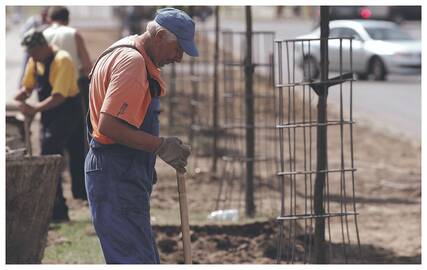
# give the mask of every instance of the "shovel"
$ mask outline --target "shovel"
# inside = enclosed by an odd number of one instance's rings
[[[24,136],[25,142],[26,152],[28,156],[32,156],[31,134],[31,126],[32,118],[24,115],[22,113],[18,113],[16,116],[16,120],[17,119],[20,121],[24,121]]]
[[[190,235],[189,224],[188,211],[186,194],[185,181],[185,175],[177,171],[177,179],[179,198],[180,212],[181,224],[182,236],[184,252],[184,264],[192,264],[191,247]]]
[[[32,154],[32,151],[31,138],[30,134],[31,120],[29,117],[25,116],[24,121],[25,140],[25,141],[27,152],[27,153],[31,158]]]

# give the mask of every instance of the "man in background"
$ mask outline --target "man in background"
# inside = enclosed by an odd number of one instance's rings
[[[66,7],[60,6],[51,6],[48,11],[48,20],[51,25],[42,32],[48,43],[68,52],[74,64],[74,73],[77,77],[77,84],[80,90],[82,97],[82,103],[83,113],[77,115],[79,123],[80,129],[74,134],[72,139],[66,147],[69,157],[69,164],[72,181],[72,193],[74,198],[79,199],[87,200],[87,196],[84,183],[84,159],[87,146],[85,138],[84,117],[86,115],[88,104],[88,88],[89,86],[88,75],[92,67],[92,64],[82,36],[75,28],[68,26],[69,22],[69,11]]]
[[[65,148],[73,139],[77,137],[76,133],[81,127],[80,119],[82,118],[81,97],[76,82],[73,63],[68,53],[63,50],[59,50],[51,45],[49,45],[41,32],[33,29],[26,33],[21,43],[25,48],[30,57],[27,63],[20,91],[15,97],[15,100],[20,102],[19,107],[20,111],[27,117],[32,119],[36,113],[41,112],[41,122],[42,126],[41,139],[41,155],[63,154]],[[61,175],[57,182],[57,189],[52,218],[53,222],[69,221],[68,210],[63,194]],[[34,90],[37,90],[39,102],[31,105],[25,102]]]
[[[39,14],[36,14],[28,18],[22,27],[20,33],[21,31],[21,38],[23,38],[25,34],[26,33],[31,29],[35,29],[41,31],[42,31],[48,27],[49,25],[47,15],[48,17],[48,12],[49,6],[44,6],[46,7],[42,7]],[[19,80],[19,88],[25,71],[25,67],[27,63],[29,56],[27,52],[24,52],[23,60],[22,65],[22,69],[21,74]]]

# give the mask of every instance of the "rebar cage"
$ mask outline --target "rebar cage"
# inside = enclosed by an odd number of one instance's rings
[[[187,141],[192,147],[192,152],[189,169],[189,173],[198,173],[202,168],[198,163],[210,164],[210,160],[218,158],[218,167],[214,178],[218,180],[218,187],[216,199],[212,206],[213,210],[232,208],[244,209],[245,166],[248,159],[245,152],[245,134],[248,129],[255,129],[256,139],[255,175],[255,202],[258,210],[266,210],[264,215],[274,216],[279,208],[279,196],[275,172],[278,164],[277,137],[275,130],[275,96],[273,76],[274,32],[253,32],[253,65],[255,70],[254,81],[255,126],[249,128],[245,124],[245,97],[244,80],[245,58],[245,32],[221,31],[219,42],[218,90],[219,101],[215,104],[213,91],[214,31],[206,28],[202,25],[203,31],[197,31],[196,40],[200,56],[195,59],[186,59],[177,65],[172,65],[164,70],[165,77],[169,85],[169,92],[165,99],[167,106],[163,115],[167,117],[163,123],[167,123],[167,133],[186,135]],[[216,106],[218,127],[215,131],[213,107]],[[213,143],[215,133],[217,138],[216,150]],[[217,157],[212,154],[217,153]]]
[[[353,145],[353,124],[352,99],[353,83],[352,38],[328,38],[331,65],[338,66],[336,77],[323,81],[316,80],[321,70],[319,63],[320,39],[290,40],[274,41],[274,32],[252,32],[254,80],[254,95],[249,97],[244,94],[244,70],[249,67],[245,60],[245,32],[222,31],[220,42],[220,69],[218,77],[220,88],[220,99],[216,105],[213,101],[212,85],[213,79],[213,47],[212,43],[214,32],[206,30],[198,32],[198,47],[205,51],[201,53],[202,57],[196,60],[191,59],[170,68],[170,87],[167,114],[170,128],[174,134],[187,134],[188,141],[194,147],[190,171],[194,172],[199,160],[212,158],[212,144],[213,134],[217,135],[218,140],[216,152],[219,158],[217,175],[218,183],[217,195],[212,209],[244,208],[244,196],[246,172],[245,168],[249,161],[254,163],[255,202],[258,213],[267,216],[277,215],[278,228],[277,259],[279,263],[283,260],[289,263],[319,263],[319,253],[327,262],[338,263],[360,262],[362,258],[357,218],[355,191],[355,173]],[[315,103],[325,85],[329,88],[326,96],[337,102],[327,110],[330,119],[320,123]],[[320,170],[316,167],[318,160],[318,129],[327,131],[326,142],[327,156],[325,169]],[[250,128],[255,130],[255,156],[251,159],[246,156],[245,134]],[[245,102],[246,98],[254,98],[254,126],[247,126],[245,120],[246,113]],[[316,178],[320,174],[325,175],[325,183],[322,187],[322,198],[315,194]],[[317,223],[324,225],[323,245],[315,245],[319,240],[315,233]],[[212,111],[217,105],[219,129],[214,130]],[[315,203],[320,200],[324,211],[320,213],[315,211]]]
[[[250,160],[254,165],[254,203],[258,214],[272,216],[278,208],[277,200],[279,195],[275,181],[275,173],[278,163],[278,154],[276,144],[275,122],[275,95],[273,77],[274,32],[268,32],[256,31],[252,32],[252,63],[246,63],[245,53],[247,42],[245,32],[231,31],[222,31],[222,70],[223,76],[219,110],[219,140],[218,145],[219,161],[218,165],[219,186],[214,209],[224,209],[235,208],[244,214],[245,204],[246,166]],[[249,97],[245,92],[245,69],[249,64],[254,68],[253,95]],[[246,149],[247,142],[245,138],[246,134],[250,129],[254,130],[255,136],[254,148],[255,152],[254,157],[248,157]],[[247,112],[245,102],[246,98],[252,98],[254,106],[253,116],[254,114],[253,126],[247,126],[245,119]]]
[[[324,81],[315,80],[321,69],[319,65],[321,55],[320,48],[320,39],[281,40],[275,42],[276,86],[278,96],[276,105],[278,109],[277,126],[280,163],[278,173],[281,197],[280,202],[280,214],[277,220],[279,227],[277,262],[298,263],[338,263],[361,262],[362,257],[357,219],[355,188],[355,171],[353,141],[353,69],[352,52],[353,43],[351,38],[329,38],[328,54],[331,56],[330,69],[335,67],[337,74],[335,78]],[[325,94],[336,102],[328,110],[326,122],[320,123],[317,118],[319,111],[315,103],[321,93],[320,89],[326,85],[330,88]],[[326,135],[327,149],[326,170],[318,171],[316,165],[318,158],[317,129],[324,128]],[[316,176],[322,173],[326,175],[323,190],[323,198],[316,198],[315,191]],[[315,230],[316,220],[326,222],[324,229],[324,239],[316,239]],[[320,199],[324,210],[321,214],[315,212],[314,205],[315,201]],[[324,241],[325,245],[316,246],[316,241]],[[318,261],[319,256],[325,258],[325,261]]]
[[[164,116],[162,129],[167,133],[177,135],[184,135],[186,142],[192,146],[192,154],[190,160],[190,171],[193,172],[200,170],[197,161],[201,158],[210,158],[212,147],[213,128],[212,119],[212,113],[213,105],[212,101],[213,67],[213,30],[207,29],[205,23],[200,23],[200,30],[196,32],[195,40],[199,51],[199,57],[196,58],[184,57],[181,63],[175,65],[174,63],[166,67],[163,72],[169,87],[168,95],[164,99]]]

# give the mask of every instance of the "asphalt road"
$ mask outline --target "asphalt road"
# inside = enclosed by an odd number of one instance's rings
[[[360,123],[374,126],[380,129],[384,129],[388,132],[404,137],[416,143],[421,144],[421,76],[389,76],[388,80],[384,82],[360,81],[355,82],[353,88],[354,117],[356,121]],[[21,64],[23,51],[19,44],[19,33],[16,28],[12,28],[11,31],[6,32],[6,103],[13,102],[13,96],[16,90],[21,69]],[[256,31],[276,31],[276,39],[291,39],[303,34],[310,32],[313,26],[313,22],[301,20],[277,20],[275,21],[266,21],[254,23],[253,29]],[[421,28],[420,24],[412,23],[403,26],[404,29],[416,38],[420,38],[421,34]],[[223,25],[228,29],[243,30],[245,26],[242,19],[241,21],[222,21]],[[331,107],[336,105],[339,97],[331,92],[329,102]],[[207,23],[207,27],[213,27],[212,20]],[[348,92],[344,92],[344,99],[345,97]]]
[[[353,86],[353,112],[354,118],[359,124],[370,125],[374,127],[401,137],[420,145],[421,143],[421,75],[404,76],[398,75],[390,75],[386,82],[366,81],[356,81]],[[305,20],[281,20],[254,22],[253,27],[253,31],[274,31],[277,39],[292,39],[298,36],[310,33],[314,26],[313,22]],[[421,26],[420,22],[410,22],[402,25],[403,30],[407,32],[413,37],[417,39],[421,39]],[[233,20],[229,20],[221,22],[226,28],[245,31],[244,17],[241,21]],[[330,91],[329,100],[329,106],[338,106],[339,102],[339,96],[336,91]],[[349,91],[344,91],[343,96],[344,100],[348,99]],[[212,21],[209,21],[210,27],[214,27]]]

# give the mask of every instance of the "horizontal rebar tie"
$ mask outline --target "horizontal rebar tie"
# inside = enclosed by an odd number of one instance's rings
[[[198,82],[202,81],[202,80],[199,75],[195,76],[197,75],[187,75],[183,77],[178,77],[174,80],[178,81],[182,81],[187,82],[187,81],[194,82]]]
[[[286,172],[278,172],[277,174],[278,176],[291,175],[304,175],[309,174],[324,173],[328,173],[347,172],[354,172],[358,170],[354,168],[349,168],[347,169],[335,169],[329,170],[311,171],[304,171]]]
[[[242,97],[246,97],[248,96],[242,93],[226,92],[223,95],[224,98],[229,98]],[[257,94],[251,96],[254,98],[264,98],[273,99],[276,97],[273,95],[255,95]]]
[[[322,81],[316,82],[312,82],[308,81],[304,82],[299,82],[284,84],[276,84],[276,88],[288,87],[301,86],[314,86],[330,84],[338,84],[353,81],[357,81],[354,79],[334,79],[336,80],[331,80],[320,82]]]
[[[246,31],[230,31],[224,30],[226,31],[222,31],[223,34],[230,35],[246,35]],[[250,33],[254,36],[261,35],[269,35],[274,36],[274,32],[268,31],[257,31]]]
[[[204,131],[215,132],[215,129],[212,127],[208,125],[206,126],[198,125],[194,124],[196,125],[191,125],[190,128],[191,130],[196,131]]]
[[[273,42],[278,43],[287,43],[304,42],[314,41],[327,40],[351,40],[355,38],[351,37],[328,37],[326,38],[317,38],[303,39],[299,39],[281,40],[276,40]]]
[[[354,124],[357,122],[353,121],[341,121],[337,120],[335,121],[329,121],[326,123],[319,123],[315,122],[307,123],[295,123],[289,124],[291,123],[275,125],[277,126],[275,127],[279,129],[293,128],[308,127],[327,126],[333,126],[343,124],[347,125],[350,124]]]
[[[245,63],[241,62],[228,62],[226,61],[222,63],[224,64],[222,65],[229,66],[241,67],[245,66]],[[272,63],[253,63],[252,66],[269,67],[273,66],[270,64]]]
[[[323,218],[332,217],[349,216],[353,215],[355,216],[360,214],[356,212],[340,212],[338,213],[327,213],[320,215],[304,214],[290,215],[280,216],[276,218],[277,221],[290,220],[308,219]]]
[[[249,158],[242,156],[237,157],[237,156],[224,156],[220,158],[225,161],[239,161],[243,162],[252,161],[256,162],[263,161],[269,161],[276,160],[276,158],[272,157],[261,157]]]
[[[276,129],[276,127],[272,125],[271,126],[263,125],[248,126],[244,125],[224,125],[221,127],[218,128],[221,129],[255,129],[253,128],[260,129]]]

